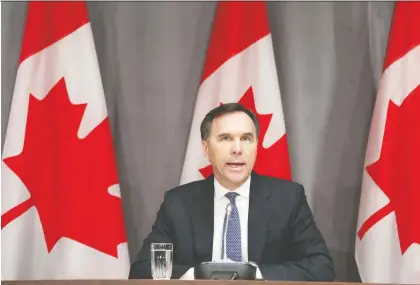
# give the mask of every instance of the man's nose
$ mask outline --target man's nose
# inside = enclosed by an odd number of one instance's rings
[[[233,142],[232,149],[232,154],[234,155],[238,155],[242,154],[242,145],[240,140],[236,140]]]

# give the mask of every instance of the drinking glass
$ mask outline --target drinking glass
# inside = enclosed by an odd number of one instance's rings
[[[152,276],[154,280],[169,280],[172,274],[173,252],[173,243],[151,243],[151,268]]]

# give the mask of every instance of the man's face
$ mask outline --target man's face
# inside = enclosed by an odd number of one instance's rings
[[[245,112],[235,112],[226,114],[214,119],[212,125],[208,140],[202,142],[203,152],[212,165],[215,177],[221,185],[230,190],[234,190],[244,183],[250,174],[254,166],[257,154],[257,138],[255,126],[251,118]]]

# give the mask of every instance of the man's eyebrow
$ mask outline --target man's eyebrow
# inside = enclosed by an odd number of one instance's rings
[[[227,136],[231,136],[231,134],[229,133],[221,133],[216,136],[218,137]]]
[[[254,133],[250,132],[245,133],[241,134],[241,136],[249,136],[253,137],[255,136]],[[232,134],[228,133],[221,133],[217,135],[217,137],[228,136],[232,136]]]

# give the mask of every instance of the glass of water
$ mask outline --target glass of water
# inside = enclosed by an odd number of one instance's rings
[[[173,243],[151,243],[151,268],[152,276],[154,280],[169,280],[172,274],[173,252]]]

